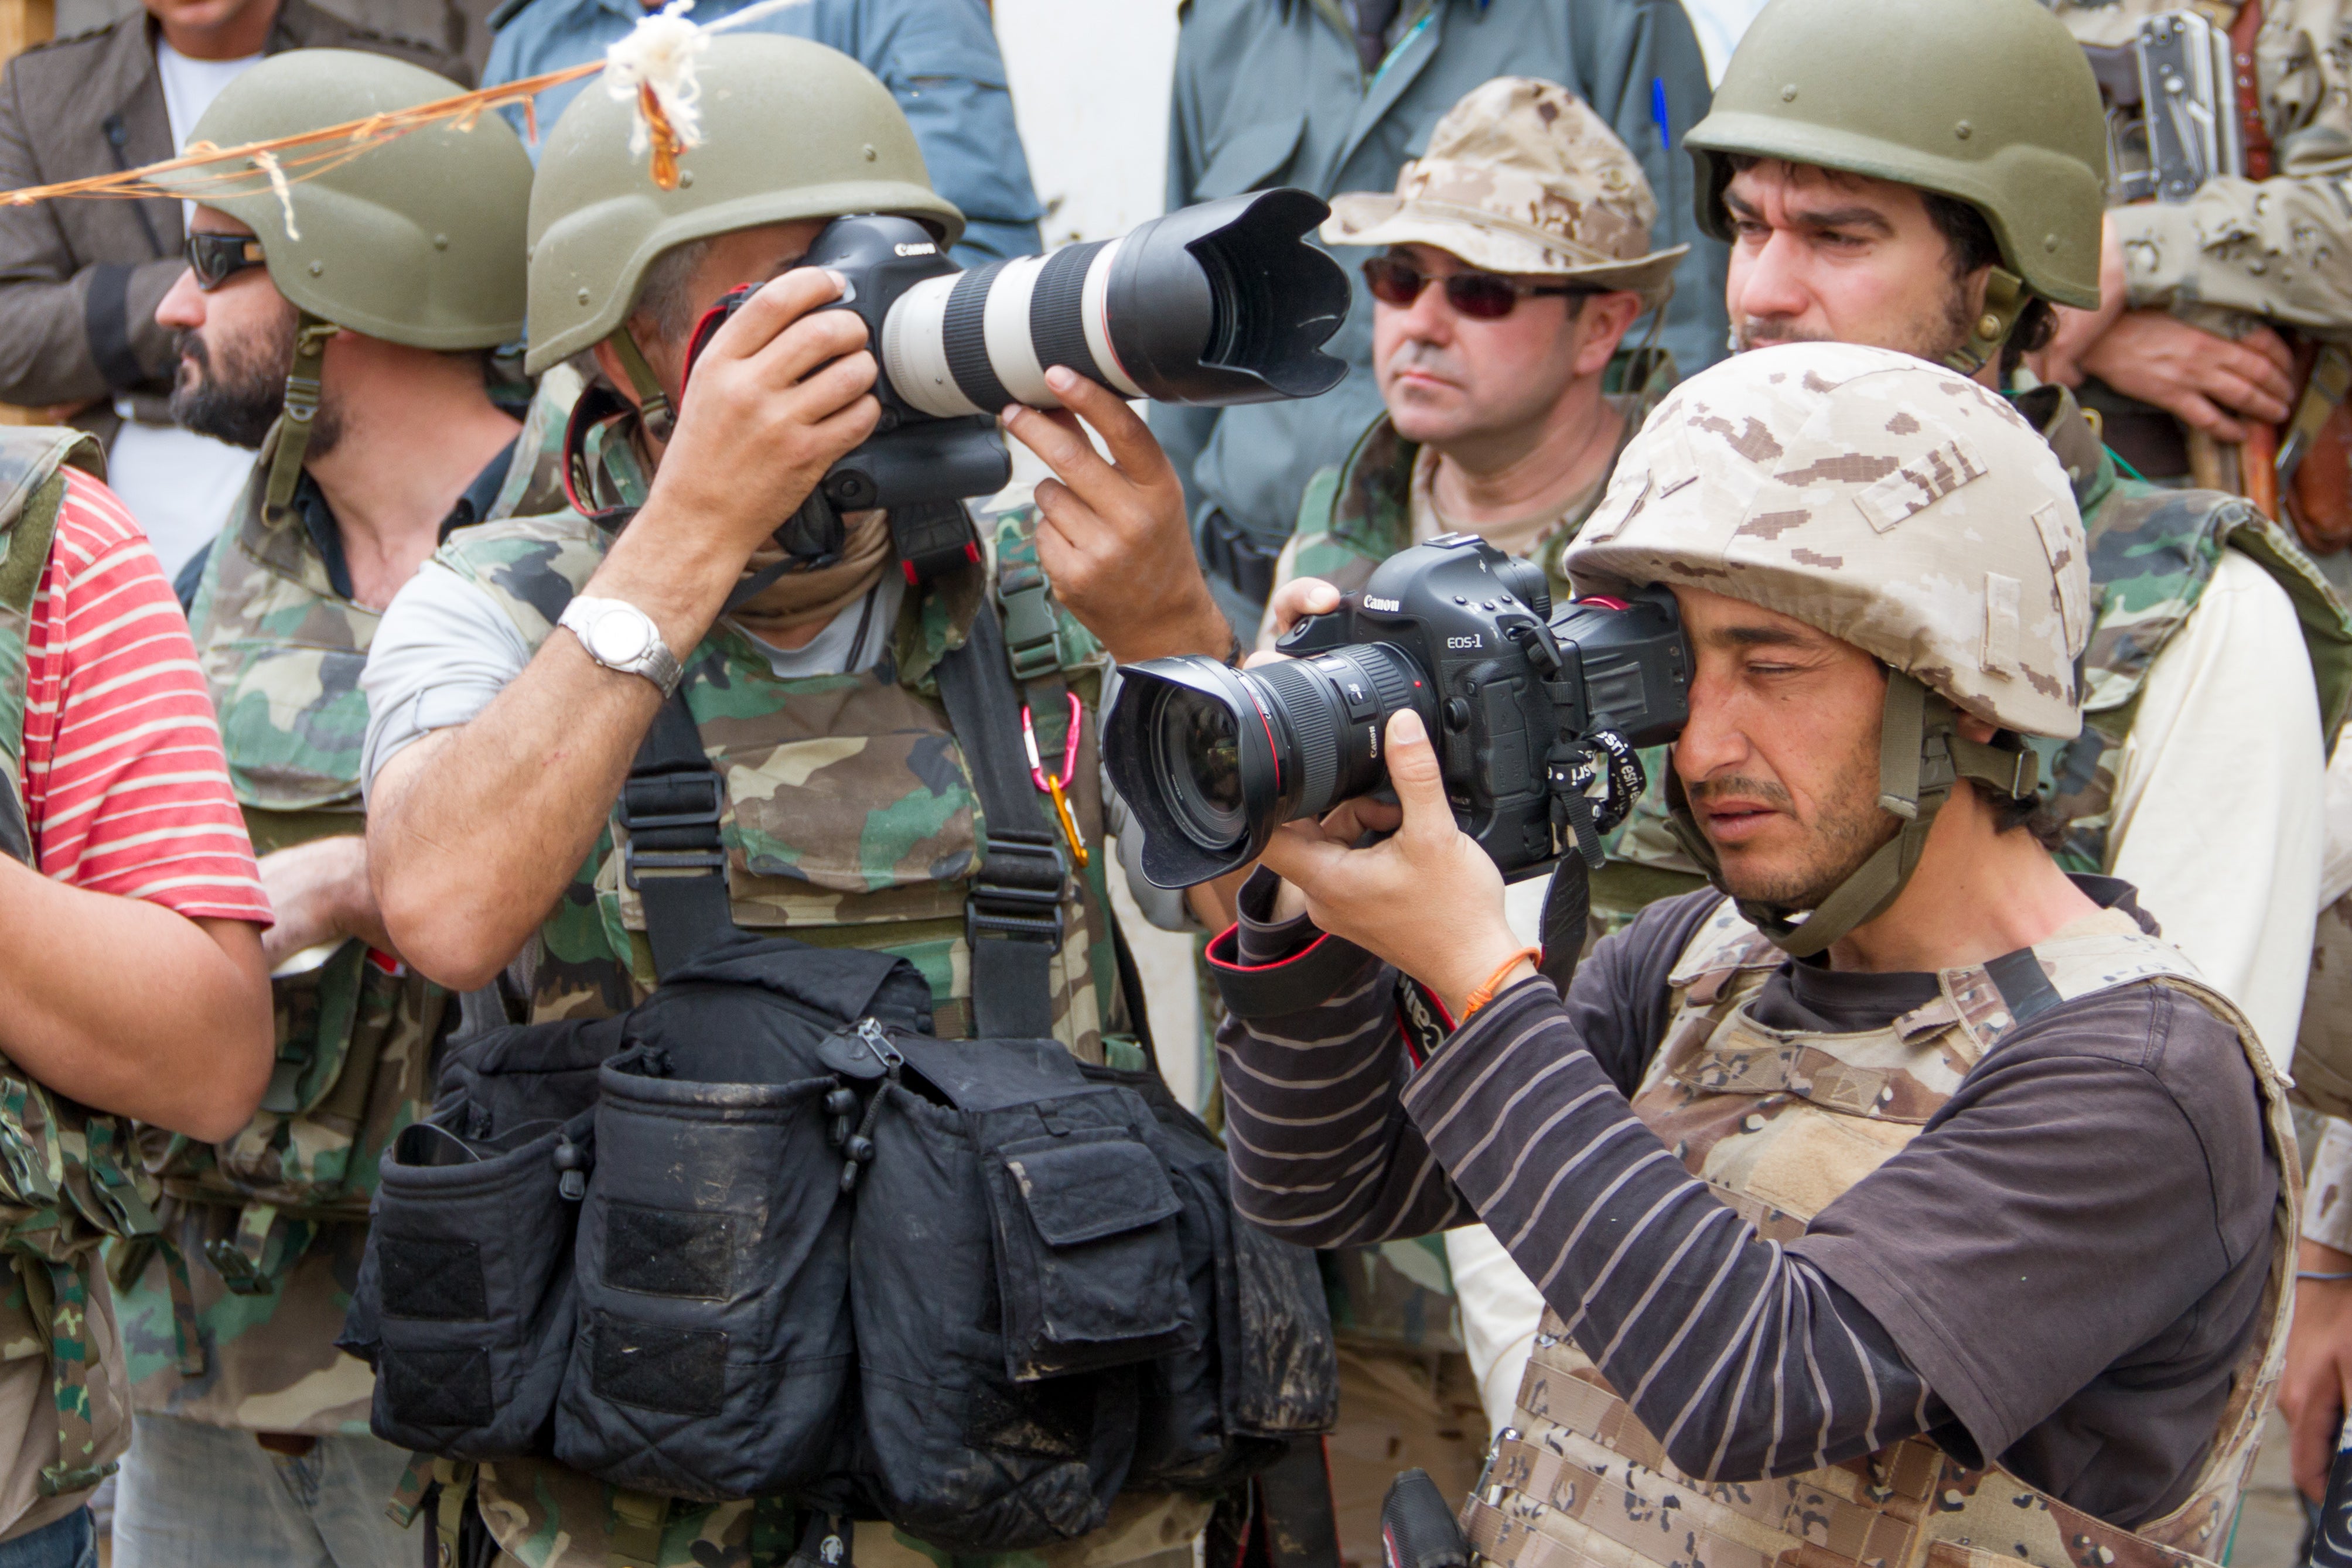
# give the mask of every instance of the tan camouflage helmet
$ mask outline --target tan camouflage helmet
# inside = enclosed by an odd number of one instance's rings
[[[1663,304],[1685,246],[1650,250],[1657,203],[1636,159],[1600,117],[1576,94],[1550,81],[1503,76],[1483,83],[1459,100],[1434,126],[1424,155],[1403,165],[1393,193],[1353,193],[1337,195],[1320,236],[1329,245],[1374,246],[1424,243],[1493,272],[1561,277],[1639,293],[1648,308]]]
[[[247,225],[257,236],[272,284],[286,298],[310,316],[388,341],[436,351],[487,349],[521,338],[524,314],[523,215],[533,177],[530,162],[515,132],[498,115],[481,115],[462,128],[448,122],[416,130],[288,185],[283,201],[262,176],[237,180],[228,194],[217,167],[158,175],[159,184],[185,186],[188,196]],[[189,141],[233,148],[453,97],[459,88],[421,67],[371,53],[315,47],[289,51],[258,62],[223,89],[194,128]]]
[[[1882,729],[1878,803],[1900,822],[1893,836],[1808,915],[1742,901],[1742,913],[1773,941],[1798,956],[1815,953],[1890,905],[1912,873],[1937,811],[1963,778],[2011,800],[2034,794],[2035,757],[2013,734],[1974,742],[1956,727],[1961,712],[2017,734],[2073,737],[2081,728],[2076,668],[2092,621],[2084,531],[2068,479],[2045,441],[2000,396],[1952,371],[1899,352],[1855,345],[1795,343],[1727,359],[1675,388],[1623,451],[1605,497],[1562,560],[1579,595],[1656,584],[1705,589],[1786,615],[1868,653],[1890,671]],[[1684,849],[1722,882],[1716,854],[1670,777],[1667,793],[1673,828]]]
[[[1729,358],[1677,386],[1623,451],[1604,499],[1563,559],[1580,594],[1603,584],[1678,584],[1709,589],[1801,620],[1916,677],[1964,711],[2022,734],[2072,737],[2081,727],[2074,665],[2089,635],[2089,591],[2083,528],[2067,477],[2047,444],[2000,396],[1946,369],[1891,350],[1805,342],[1764,349]]]
[[[869,213],[905,216],[924,223],[947,246],[960,237],[965,221],[954,205],[934,193],[911,128],[887,88],[849,57],[810,41],[738,32],[719,38],[697,60],[702,142],[679,156],[677,187],[664,192],[651,180],[644,150],[633,151],[634,106],[594,85],[573,99],[549,135],[530,199],[530,340],[526,368],[533,375],[617,332],[633,305],[646,270],[662,253],[684,244],[761,225]]]

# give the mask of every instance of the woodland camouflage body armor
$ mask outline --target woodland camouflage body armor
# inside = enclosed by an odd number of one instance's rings
[[[1761,1568],[1798,1561],[1812,1568],[1973,1568],[2019,1561],[2041,1568],[2187,1568],[2221,1559],[2284,1358],[2298,1220],[2296,1184],[2281,1183],[2263,1329],[2247,1348],[2210,1448],[2183,1503],[2134,1533],[2072,1508],[1995,1466],[1969,1470],[1918,1437],[1857,1460],[1765,1481],[1710,1484],[1684,1476],[1547,1309],[1509,1428],[1499,1435],[1486,1486],[1466,1505],[1463,1522],[1477,1552],[1497,1568]],[[1696,930],[1670,975],[1675,1008],[1661,1047],[1632,1103],[1637,1115],[1765,1239],[1793,1239],[1820,1210],[1902,1148],[2018,1022],[2022,1008],[1982,966],[1942,972],[1940,997],[1878,1030],[1844,1034],[1780,1031],[1756,1023],[1747,1004],[1786,957],[1726,903]],[[2294,1169],[2294,1141],[2280,1080],[2249,1026],[2170,949],[2112,908],[2081,920],[2030,950],[2050,988],[2064,1001],[2127,984],[2173,988],[2235,1027],[2263,1099],[2267,1128],[2282,1170]]]
[[[435,1047],[455,1016],[453,998],[403,964],[354,937],[273,979],[278,1056],[259,1112],[234,1139],[214,1145],[150,1127],[139,1132],[141,1153],[165,1189],[166,1247],[122,1249],[116,1269],[139,1406],[226,1425],[317,1434],[366,1432],[371,1378],[362,1365],[335,1351],[383,1149],[431,1105]],[[365,833],[359,773],[367,706],[358,681],[382,613],[337,593],[299,505],[277,524],[265,518],[262,499],[276,438],[271,437],[206,561],[189,617],[200,664],[221,725],[232,786],[258,854],[326,837]],[[526,434],[505,477],[529,500],[538,465]]]
[[[1060,760],[1076,694],[1079,747],[1068,798],[1082,839],[1099,847],[1103,826],[1095,713],[1107,657],[1090,634],[1051,603],[1036,564],[1029,513],[982,520],[995,570],[972,567],[907,590],[889,654],[874,670],[782,681],[751,639],[722,621],[686,659],[680,691],[724,790],[722,822],[733,923],[746,931],[886,952],[909,959],[930,988],[936,1030],[948,1040],[973,1034],[969,904],[986,829],[976,787],[936,690],[939,660],[980,613],[999,613],[1043,755]],[[749,1501],[696,1505],[614,1489],[549,1460],[504,1460],[478,1467],[474,1503],[504,1552],[533,1568],[701,1560],[702,1554],[762,1550],[769,1505]],[[643,1002],[656,983],[643,904],[625,872],[629,836],[617,812],[509,976],[526,979],[526,1021],[608,1018]],[[603,557],[610,538],[576,512],[503,520],[457,535],[436,559],[491,594],[534,651]],[[1103,854],[1064,884],[1061,946],[1049,964],[1054,1038],[1083,1061],[1133,1070],[1148,1063],[1127,1010],[1110,929]],[[1137,1492],[1120,1497],[1107,1527],[1067,1548],[1118,1563],[1187,1545],[1208,1517],[1206,1500]],[[625,441],[598,443],[597,503],[633,506],[643,498]],[[463,1494],[462,1469],[442,1460],[436,1472],[449,1499]]]
[[[58,1460],[42,1471],[38,1485],[43,1496],[63,1496],[96,1487],[128,1445],[130,1426],[120,1338],[98,1260],[109,1239],[140,1239],[156,1233],[155,1188],[132,1158],[127,1124],[55,1094],[0,1057],[0,1253],[8,1258],[9,1276],[0,1295],[0,1361],[40,1355],[50,1362],[60,1449]],[[66,465],[101,476],[103,453],[93,436],[69,429],[0,428],[0,530],[7,548],[0,561],[0,850],[30,865],[37,863],[27,824],[22,778],[24,717],[28,688],[28,635],[32,609],[64,500]]]

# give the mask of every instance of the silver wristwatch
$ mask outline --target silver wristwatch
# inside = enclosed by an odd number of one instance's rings
[[[572,632],[590,659],[607,669],[640,675],[654,685],[666,699],[674,693],[684,673],[678,660],[665,644],[653,620],[635,605],[620,600],[583,596],[572,599],[560,618],[557,625]]]

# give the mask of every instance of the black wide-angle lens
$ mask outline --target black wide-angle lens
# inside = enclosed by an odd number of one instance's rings
[[[1238,672],[1212,658],[1188,655],[1122,667],[1120,691],[1106,723],[1104,756],[1112,781],[1143,831],[1142,867],[1147,880],[1160,887],[1188,887],[1244,866],[1259,855],[1274,831],[1286,821],[1321,815],[1339,803],[1384,785],[1383,738],[1388,718],[1408,706],[1433,725],[1433,705],[1425,675],[1402,648],[1370,642]]]
[[[1231,707],[1197,691],[1171,687],[1155,729],[1155,772],[1168,783],[1170,806],[1183,821],[1188,837],[1203,845],[1230,844],[1246,831],[1238,721]]]

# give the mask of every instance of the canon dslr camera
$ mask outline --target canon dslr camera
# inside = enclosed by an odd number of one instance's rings
[[[1011,475],[996,417],[1010,403],[1058,408],[1044,372],[1058,364],[1129,397],[1186,404],[1226,405],[1319,395],[1345,377],[1345,362],[1320,350],[1349,310],[1349,285],[1337,262],[1306,240],[1329,209],[1310,193],[1285,187],[1204,203],[1155,218],[1125,235],[961,271],[924,225],[900,216],[847,215],[826,225],[796,266],[832,267],[848,286],[831,308],[853,311],[866,322],[880,371],[874,391],[883,412],[875,435],[827,472],[821,493],[838,510],[942,504],[999,491]],[[714,333],[753,290],[749,285],[729,293],[698,323],[688,347],[688,370]]]
[[[1396,554],[1335,612],[1301,621],[1277,645],[1291,659],[1241,671],[1202,655],[1166,658],[1128,666],[1105,733],[1109,775],[1144,830],[1143,873],[1161,888],[1195,885],[1256,860],[1276,827],[1387,786],[1382,744],[1388,718],[1408,706],[1419,714],[1434,745],[1455,819],[1507,875],[1535,872],[1573,848],[1597,867],[1601,837],[1628,813],[1646,781],[1635,748],[1669,742],[1685,722],[1691,660],[1671,592],[1654,587],[1626,599],[1581,599],[1554,615],[1544,571],[1468,534],[1453,534]]]

